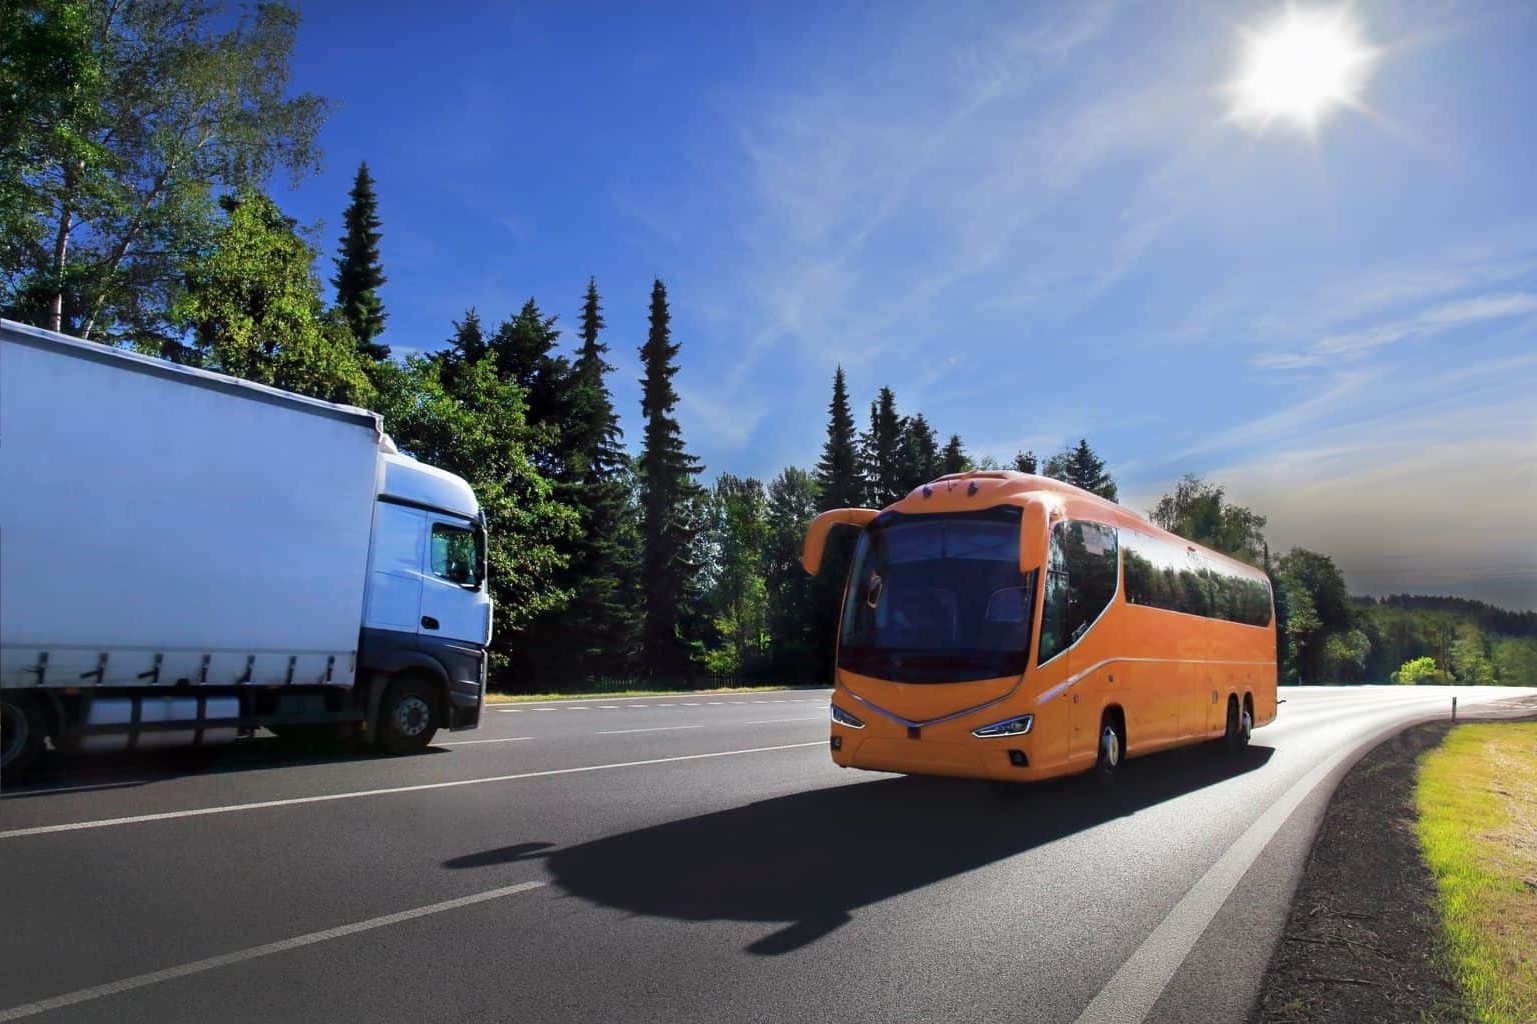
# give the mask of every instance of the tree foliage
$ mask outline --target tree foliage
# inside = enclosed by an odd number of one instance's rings
[[[375,362],[388,358],[390,348],[376,340],[383,331],[386,317],[378,290],[386,281],[380,258],[379,243],[382,237],[373,180],[365,162],[360,164],[349,195],[350,201],[343,215],[344,230],[335,262],[336,273],[331,282],[336,291],[336,306],[350,329],[362,357]]]
[[[688,673],[690,637],[685,636],[699,567],[696,542],[701,532],[699,517],[702,493],[695,479],[700,465],[687,453],[674,412],[678,399],[672,380],[678,369],[676,360],[681,347],[671,339],[669,310],[665,285],[658,279],[653,284],[647,340],[640,350],[644,374],[642,381],[642,410],[645,421],[643,445],[637,464],[641,514],[643,619],[641,641],[642,671],[659,676]]]
[[[829,407],[829,425],[821,459],[816,468],[816,478],[819,494],[819,510],[860,506],[864,499],[864,486],[861,474],[859,447],[844,374],[841,365],[835,372],[832,398]]]
[[[1266,548],[1263,532],[1267,519],[1245,507],[1227,502],[1223,485],[1206,481],[1192,474],[1181,478],[1172,493],[1163,495],[1148,515],[1156,525],[1195,542],[1256,565],[1262,565]]]
[[[186,273],[185,290],[173,310],[173,319],[191,333],[191,347],[180,351],[181,359],[202,363],[232,375],[329,400],[366,405],[374,390],[359,360],[347,325],[325,314],[313,270],[314,250],[297,234],[294,223],[264,193],[249,191],[222,200],[227,217],[214,235],[210,249],[192,261]]]
[[[1081,439],[1078,445],[1066,449],[1047,460],[1043,475],[1070,483],[1112,501],[1117,501],[1118,489],[1103,460],[1096,455],[1085,439]],[[1025,464],[1027,459],[1033,460],[1033,452],[1016,457],[1016,469]],[[1020,469],[1026,473],[1032,470]]]
[[[214,195],[262,187],[272,170],[286,168],[297,177],[319,165],[315,139],[325,115],[325,103],[311,94],[288,95],[288,61],[299,19],[296,10],[279,2],[260,4],[230,24],[220,9],[197,0],[159,0],[86,4],[46,0],[27,4],[6,20],[9,41],[43,48],[4,74],[28,81],[21,104],[3,127],[17,143],[7,150],[4,190],[3,303],[9,315],[84,337],[148,339],[162,337],[187,258],[205,247],[219,224]]]

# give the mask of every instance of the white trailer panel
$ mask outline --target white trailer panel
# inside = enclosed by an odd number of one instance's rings
[[[40,666],[47,686],[189,681],[352,684],[367,575],[372,509],[381,476],[381,426],[376,415],[4,322],[0,324],[0,678],[6,685],[35,685]]]

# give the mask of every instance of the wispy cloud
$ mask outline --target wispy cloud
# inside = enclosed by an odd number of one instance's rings
[[[1537,292],[1510,292],[1486,294],[1431,306],[1410,317],[1357,330],[1327,335],[1302,352],[1271,352],[1258,354],[1253,361],[1256,366],[1272,369],[1297,369],[1334,364],[1363,357],[1373,350],[1413,339],[1429,337],[1467,326],[1537,313]]]

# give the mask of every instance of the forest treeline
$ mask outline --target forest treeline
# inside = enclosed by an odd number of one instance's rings
[[[298,180],[318,169],[326,99],[288,89],[288,64],[299,22],[294,8],[270,2],[236,16],[193,0],[119,4],[87,0],[34,0],[11,5],[0,32],[0,223],[0,311],[10,318],[380,412],[400,449],[467,478],[487,510],[495,610],[494,685],[522,691],[594,685],[595,680],[825,682],[829,677],[840,581],[836,570],[811,579],[798,566],[804,524],[820,510],[851,505],[885,506],[934,476],[984,467],[1044,473],[1116,500],[1116,481],[1086,438],[1053,453],[1018,452],[1001,464],[899,404],[893,388],[881,386],[859,418],[841,369],[832,376],[825,443],[815,466],[787,466],[769,480],[709,472],[689,451],[678,420],[674,379],[683,356],[664,281],[625,291],[624,303],[646,304],[640,431],[626,438],[612,399],[605,298],[594,280],[580,297],[580,313],[569,329],[533,300],[485,319],[471,307],[435,338],[409,338],[413,356],[395,357],[383,340],[388,321],[378,188],[366,164],[357,169],[330,258],[269,193],[276,174]],[[1448,598],[1353,599],[1329,556],[1300,548],[1272,557],[1262,514],[1229,502],[1221,485],[1187,476],[1147,514],[1159,525],[1267,569],[1276,598],[1283,678],[1308,682],[1376,680],[1531,683],[1537,676],[1537,616]]]

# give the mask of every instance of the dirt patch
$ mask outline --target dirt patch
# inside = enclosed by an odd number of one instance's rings
[[[1433,722],[1411,728],[1376,746],[1346,775],[1333,797],[1312,848],[1282,938],[1267,969],[1253,1021],[1258,1024],[1418,1024],[1466,1021],[1457,990],[1441,955],[1442,930],[1436,904],[1436,887],[1416,839],[1414,795],[1417,757],[1438,745],[1451,723]]]

